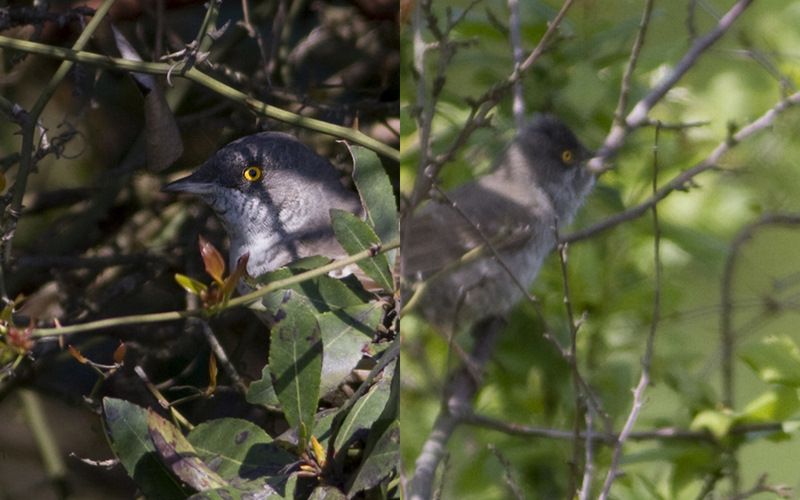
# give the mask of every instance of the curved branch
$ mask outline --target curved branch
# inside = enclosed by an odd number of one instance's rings
[[[296,114],[265,103],[227,85],[193,67],[182,73],[183,63],[179,63],[177,68],[174,64],[133,61],[59,47],[23,40],[16,39],[0,35],[0,47],[13,49],[54,58],[76,61],[100,67],[143,73],[182,76],[236,102],[246,106],[255,112],[273,119],[323,133],[361,145],[395,161],[399,161],[399,151],[359,131],[309,117]]]
[[[173,321],[189,317],[199,317],[208,314],[205,309],[188,310],[126,316],[111,318],[79,324],[49,328],[36,328],[31,331],[31,335],[37,337],[64,335],[81,332],[98,330],[111,327]],[[296,275],[285,279],[275,281],[251,293],[230,300],[221,310],[239,306],[246,306],[274,291],[317,277],[358,262],[367,258],[373,257],[377,254],[373,249],[368,249],[346,258],[336,260],[328,264]],[[399,247],[399,240],[382,246],[378,253],[384,253]]]

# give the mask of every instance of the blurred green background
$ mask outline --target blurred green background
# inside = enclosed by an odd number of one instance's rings
[[[720,289],[724,263],[736,232],[768,212],[800,212],[800,144],[797,140],[800,109],[788,109],[768,129],[742,143],[722,159],[717,170],[701,174],[687,192],[674,192],[659,205],[663,275],[661,310],[652,369],[653,380],[636,431],[669,426],[688,430],[699,413],[709,410],[718,423],[727,415],[721,405]],[[666,122],[708,121],[708,125],[676,131],[661,130],[658,143],[659,180],[662,184],[707,156],[734,129],[762,115],[800,82],[800,1],[756,2],[649,114]],[[579,334],[579,368],[619,430],[628,414],[653,313],[654,271],[652,218],[650,213],[569,247],[569,271],[574,311],[587,314]],[[559,29],[559,38],[523,79],[527,112],[550,112],[562,117],[588,146],[598,147],[610,128],[625,67],[645,2],[584,0],[576,3]],[[773,388],[737,357],[775,334],[799,342],[800,227],[762,229],[743,247],[732,285],[737,346],[735,365],[735,405],[727,414],[744,421],[797,419],[796,386],[756,419],[746,406]],[[525,303],[516,309],[502,338],[474,406],[477,412],[511,422],[568,430],[573,426],[575,400],[568,365],[541,335],[542,327],[533,306]],[[511,497],[502,475],[508,471],[529,498],[564,498],[572,452],[572,442],[511,436],[463,425],[450,441],[442,498],[482,499]],[[434,154],[446,150],[468,116],[467,101],[508,77],[513,67],[507,33],[508,13],[505,1],[479,1],[453,30],[452,39],[467,42],[452,59],[436,110],[432,143]],[[730,492],[729,482],[713,480],[727,471],[721,448],[709,443],[653,440],[626,444],[621,476],[612,491],[614,498],[694,498],[710,483],[718,493]],[[402,358],[402,446],[405,471],[409,473],[438,410],[442,384],[456,363],[445,342],[416,317],[403,317],[404,350]],[[734,1],[656,2],[628,102],[635,103],[680,60],[690,44],[689,23],[702,37]],[[653,172],[654,127],[633,132],[570,229],[584,228],[649,198]],[[749,489],[764,472],[770,483],[800,487],[797,462],[800,446],[796,434],[751,435],[738,448],[742,489]],[[479,129],[442,172],[442,185],[454,186],[486,170],[514,133],[509,95],[493,112],[492,127]],[[402,191],[409,194],[418,168],[418,132],[413,113],[418,85],[411,72],[413,27],[406,24],[401,34]],[[558,258],[551,255],[533,289],[562,345],[569,339]],[[526,54],[536,45],[561,1],[520,2],[523,42]],[[597,492],[611,460],[609,447],[599,447],[595,459]],[[433,2],[441,25],[448,9],[458,16],[471,2]],[[430,73],[436,70],[438,55],[434,49],[426,60]],[[491,450],[493,445],[511,463],[506,469]]]

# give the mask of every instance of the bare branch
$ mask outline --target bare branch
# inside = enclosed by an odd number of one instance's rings
[[[523,55],[521,43],[520,25],[519,4],[518,0],[508,0],[509,16],[509,38],[512,50],[512,56],[515,68],[521,64]],[[512,97],[513,95],[512,111],[517,129],[522,129],[525,121],[525,110],[523,94],[523,87],[521,79],[513,83]]]
[[[462,417],[461,423],[492,430],[514,436],[554,440],[571,441],[574,437],[573,429],[557,429],[507,422],[478,414],[473,413]],[[714,444],[718,442],[711,433],[705,430],[688,430],[675,427],[664,427],[650,430],[630,432],[627,437],[628,441],[642,442],[647,441],[682,441]],[[728,432],[728,436],[746,436],[752,434],[758,434],[783,432],[784,422],[764,422],[753,424],[742,424],[731,427]],[[596,430],[581,432],[579,437],[594,443],[612,446],[618,441],[619,432],[607,432]]]
[[[771,126],[778,115],[790,107],[800,103],[800,91],[782,100],[757,119],[743,127],[731,137],[724,140],[704,159],[691,168],[680,173],[664,185],[646,201],[589,227],[569,234],[562,238],[563,242],[573,242],[589,238],[595,235],[612,228],[622,223],[639,217],[645,213],[655,204],[659,202],[675,190],[686,190],[691,184],[694,177],[703,172],[717,167],[722,156],[743,140]]]
[[[575,402],[575,412],[574,416],[572,462],[570,467],[569,484],[567,490],[572,497],[577,487],[578,477],[582,475],[580,471],[579,462],[582,451],[580,435],[582,422],[584,420],[585,406],[583,401],[580,383],[582,379],[578,369],[577,352],[577,340],[579,324],[575,321],[572,305],[569,283],[567,263],[568,257],[567,250],[569,244],[560,244],[557,249],[560,265],[563,289],[563,299],[569,327],[570,337],[570,345],[568,354],[566,358],[572,373],[572,379]],[[559,240],[557,228],[555,228],[555,240]]]
[[[739,0],[719,21],[716,27],[704,36],[696,40],[670,73],[642,99],[637,103],[622,123],[615,123],[598,152],[597,156],[588,162],[588,168],[598,173],[606,170],[605,163],[610,158],[621,148],[630,132],[646,123],[648,113],[666,94],[695,64],[701,55],[725,34],[730,28],[734,22],[747,8],[754,0]]]
[[[654,266],[655,270],[654,285],[653,313],[650,330],[648,335],[644,354],[641,362],[642,369],[639,381],[634,391],[632,408],[614,446],[611,464],[607,473],[602,490],[598,498],[603,500],[609,497],[611,487],[618,474],[623,445],[632,431],[644,404],[644,393],[650,382],[650,369],[657,329],[660,318],[661,274],[660,242],[661,232],[656,203],[651,207],[653,218],[654,244]],[[659,127],[656,126],[653,150],[653,168],[652,189],[654,193],[658,191],[658,151]]]
[[[622,80],[618,103],[614,115],[614,123],[618,125],[624,125],[624,114],[626,110],[629,95],[631,88],[631,81],[644,41],[651,16],[654,0],[647,0],[642,16],[637,34]]]
[[[480,385],[481,380],[475,380],[469,370],[464,367],[455,373],[446,388],[442,407],[415,463],[415,470],[409,484],[409,500],[428,500],[431,495],[437,468],[445,455],[446,445],[455,429],[463,419],[472,414],[472,401]],[[475,325],[472,330],[476,339],[472,350],[473,366],[483,368],[494,352],[494,345],[505,324],[503,320],[496,318],[490,318]]]

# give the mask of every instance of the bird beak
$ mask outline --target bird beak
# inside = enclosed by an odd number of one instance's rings
[[[179,192],[200,195],[207,194],[213,192],[215,185],[210,182],[198,179],[197,172],[172,182],[161,188],[163,192]]]

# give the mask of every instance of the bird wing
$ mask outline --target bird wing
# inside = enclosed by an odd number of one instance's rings
[[[482,254],[492,251],[487,243],[497,252],[510,251],[527,243],[535,234],[533,222],[543,213],[542,207],[524,206],[511,200],[492,190],[487,189],[476,182],[465,185],[448,195],[448,200],[430,202],[408,220],[402,243],[403,275],[412,282],[426,279],[436,273],[476,257],[476,250]]]

